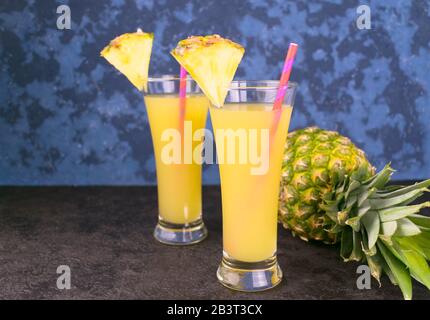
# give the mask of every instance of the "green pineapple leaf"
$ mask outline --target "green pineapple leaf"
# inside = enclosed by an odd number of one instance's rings
[[[382,241],[378,241],[377,244],[378,248],[387,264],[395,281],[399,286],[403,294],[405,300],[412,300],[412,286],[411,277],[405,265],[390,252],[387,248]]]
[[[416,213],[420,211],[421,209],[426,207],[430,207],[430,201],[428,201],[423,203],[415,205],[406,206],[402,206],[385,209],[379,210],[379,215],[382,222],[392,221],[400,219]]]
[[[401,259],[404,264],[408,267],[411,273],[416,278],[430,290],[430,269],[424,256],[423,256],[417,251],[408,246],[404,247],[400,245],[398,241],[394,241],[394,245],[388,248],[393,251],[396,251],[398,255]]]
[[[344,228],[344,231],[342,232],[341,239],[341,244],[340,255],[344,261],[348,261],[348,259],[351,255],[353,248],[353,232],[351,228]]]
[[[371,271],[371,274],[378,282],[380,288],[381,286],[380,278],[382,273],[383,267],[382,267],[384,262],[381,256],[377,251],[376,253],[372,255],[367,255],[366,253],[366,260],[369,267]]]
[[[348,198],[349,198],[349,195],[354,191],[358,189],[361,185],[361,183],[360,182],[356,180],[352,180],[348,187],[347,192],[346,190],[345,197]]]
[[[357,203],[358,199],[358,196],[354,195],[352,195],[347,199],[346,204],[346,208],[350,208]]]
[[[359,182],[359,185],[361,185],[360,181],[364,181],[368,176],[369,172],[369,167],[366,163],[362,163],[351,175],[351,177],[352,183],[357,182]]]
[[[395,237],[395,240],[402,248],[414,250],[420,254],[428,260],[430,260],[430,247],[428,242],[423,243],[429,247],[421,246],[419,239],[421,235],[409,237]]]
[[[362,230],[361,232],[362,240],[361,244],[362,246],[362,250],[366,256],[372,256],[376,254],[377,254],[377,249],[375,245],[374,245],[371,247],[368,246],[369,240],[367,234],[365,230]]]
[[[397,221],[387,221],[389,222],[385,222],[381,223],[381,235],[385,236],[386,237],[390,237],[394,234],[397,229]]]
[[[414,245],[416,246],[414,250],[419,251],[426,257],[426,259],[430,261],[430,232],[421,232],[420,234],[415,236],[404,238],[398,238],[398,241],[401,241],[403,246],[407,245],[406,242],[409,241]]]
[[[422,227],[429,228],[430,230],[430,217],[425,216],[421,215],[413,214],[408,217],[413,223]]]
[[[365,191],[358,196],[358,201],[357,203],[360,208],[366,200],[367,202],[368,200],[374,192],[375,194],[376,188],[372,188]]]
[[[335,224],[331,226],[329,227],[331,228],[324,228],[324,230],[330,233],[336,234],[342,232],[343,232],[345,227],[343,226],[338,225],[340,224]]]
[[[408,219],[407,218],[403,218],[398,220],[397,221],[397,228],[394,234],[394,236],[413,236],[421,233],[420,229],[412,222]]]
[[[373,209],[380,209],[389,208],[394,206],[403,204],[408,201],[411,200],[415,200],[415,199],[423,194],[423,192],[428,191],[428,189],[426,188],[422,188],[420,189],[416,189],[404,194],[401,194],[397,196],[389,198],[384,198],[370,199],[370,204]]]
[[[362,257],[363,259],[362,243],[362,238],[360,233],[358,232],[353,232],[353,248],[351,254],[347,260],[348,261],[361,261]]]
[[[384,187],[388,182],[389,181],[391,176],[394,171],[390,166],[390,164],[387,164],[379,173],[375,175],[373,180],[370,180],[368,184],[368,188],[375,188],[380,189]],[[363,184],[367,184],[366,182]]]
[[[370,248],[374,247],[378,239],[381,224],[379,218],[378,212],[376,211],[369,211],[363,216],[361,220],[367,233],[368,237],[368,247]]]
[[[371,208],[370,203],[368,200],[364,202],[361,207],[358,208],[357,216],[361,217],[364,216]]]
[[[379,192],[379,195],[382,197],[389,198],[404,194],[417,189],[421,189],[430,187],[430,179],[417,183],[406,187],[400,186],[392,186],[386,187]],[[390,192],[385,192],[389,190]],[[395,189],[393,190],[391,191],[391,189]]]
[[[359,232],[361,228],[361,224],[360,221],[361,217],[357,216],[350,218],[344,223],[352,228],[354,232]]]

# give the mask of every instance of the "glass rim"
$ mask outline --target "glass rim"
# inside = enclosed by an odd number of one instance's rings
[[[228,88],[229,91],[234,90],[278,90],[280,81],[278,80],[236,80],[232,81]],[[287,85],[287,89],[289,88],[294,89],[292,88],[297,88],[298,84],[297,82],[289,81]]]
[[[179,81],[181,80],[179,76],[178,75],[170,74],[166,74],[164,75],[157,75],[152,77],[148,77],[148,82],[154,83],[154,82],[173,81]],[[194,79],[188,74],[187,73],[186,81],[194,81]]]
[[[233,80],[228,87],[229,90],[277,90],[279,87],[279,80],[248,80]],[[172,81],[180,81],[180,77],[175,74],[167,74],[163,75],[159,75],[148,77],[148,82],[155,83],[155,82]],[[287,88],[295,88],[299,85],[297,82],[289,81]],[[185,81],[195,81],[188,73]]]

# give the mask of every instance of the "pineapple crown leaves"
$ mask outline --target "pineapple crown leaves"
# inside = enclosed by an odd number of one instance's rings
[[[341,240],[340,254],[344,261],[360,261],[367,262],[372,275],[379,283],[382,272],[388,275],[392,283],[399,286],[405,299],[412,299],[412,288],[411,277],[422,283],[430,290],[430,268],[427,261],[430,261],[430,217],[418,214],[421,209],[430,206],[430,202],[425,202],[413,205],[411,203],[429,190],[430,179],[410,186],[387,186],[394,171],[388,164],[384,169],[367,180],[362,180],[365,175],[365,168],[360,168],[351,175],[344,175],[340,174],[334,177],[335,187],[331,193],[326,197],[320,207],[333,222],[333,226],[328,231],[338,234]]]

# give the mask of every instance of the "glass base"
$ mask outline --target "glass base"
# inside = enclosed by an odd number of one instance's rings
[[[224,254],[222,261],[217,271],[218,280],[225,286],[231,289],[240,291],[251,292],[261,291],[271,289],[280,283],[282,279],[282,272],[277,262],[276,255],[264,261],[252,263],[248,262],[241,262],[230,258]]]
[[[207,236],[207,230],[204,224],[202,219],[201,219],[189,224],[174,224],[170,223],[160,220],[155,228],[154,233],[155,239],[164,244],[173,245],[189,245],[197,243],[203,241]]]

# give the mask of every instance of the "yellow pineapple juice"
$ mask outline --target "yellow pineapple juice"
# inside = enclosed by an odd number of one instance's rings
[[[145,95],[144,99],[146,105],[154,148],[156,164],[158,191],[159,215],[160,220],[174,224],[181,224],[186,225],[200,219],[202,211],[201,180],[201,165],[192,161],[188,163],[183,162],[170,164],[165,162],[162,156],[163,149],[170,141],[163,141],[162,137],[164,130],[173,129],[180,130],[179,122],[180,116],[180,104],[178,95]],[[192,136],[196,130],[205,128],[205,126],[209,104],[208,99],[202,95],[191,95],[186,97],[186,110],[184,120],[192,123]],[[189,140],[192,151],[201,142]],[[181,145],[181,159],[184,160],[184,150],[182,142]]]
[[[272,111],[273,104],[255,103],[226,103],[222,108],[210,107],[211,118],[215,132],[222,192],[223,232],[223,244],[224,252],[229,258],[243,262],[258,262],[275,256],[277,243],[277,219],[279,187],[283,153],[292,111],[292,106],[283,106],[280,110]],[[263,140],[257,139],[256,151],[264,152],[260,155],[267,157],[268,165],[266,172],[257,175],[252,173],[252,169],[256,166],[250,162],[238,161],[243,150],[239,150],[241,144],[238,137],[234,146],[236,155],[234,163],[230,163],[225,159],[220,159],[220,148],[223,144],[218,133],[219,129],[231,129],[246,132],[245,136],[250,150],[251,132],[257,132],[257,136],[264,131],[269,132],[269,148],[262,148]],[[224,148],[224,158],[229,150]],[[224,147],[228,145],[224,141]]]

